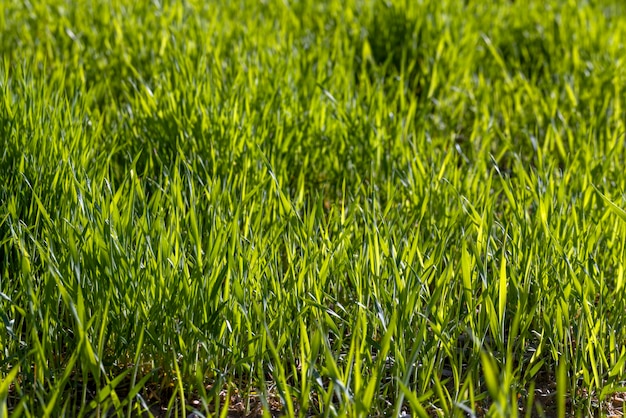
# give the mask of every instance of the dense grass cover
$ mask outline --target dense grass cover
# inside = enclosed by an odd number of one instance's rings
[[[289,416],[580,416],[620,414],[624,405],[626,350],[624,262],[626,258],[625,92],[626,84],[626,9],[617,1],[549,1],[353,0],[130,1],[124,0],[0,1],[0,416],[188,415],[283,414]]]

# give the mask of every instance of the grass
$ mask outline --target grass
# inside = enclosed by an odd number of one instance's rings
[[[626,10],[619,2],[550,0],[522,2],[332,0],[326,1],[201,1],[49,0],[34,2],[0,0],[0,320],[0,416],[188,416],[286,415],[291,416],[618,416],[624,412],[626,345],[624,270],[626,251],[626,191],[625,160]]]

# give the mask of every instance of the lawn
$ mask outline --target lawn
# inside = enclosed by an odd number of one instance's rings
[[[0,0],[0,416],[51,417],[153,416],[500,417],[623,416],[626,396],[626,3],[608,0],[483,1],[465,0],[183,0]]]

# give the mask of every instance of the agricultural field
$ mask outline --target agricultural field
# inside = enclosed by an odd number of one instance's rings
[[[463,0],[151,0],[0,0],[0,417],[263,417],[622,417],[626,400],[626,2],[607,0],[483,1]]]

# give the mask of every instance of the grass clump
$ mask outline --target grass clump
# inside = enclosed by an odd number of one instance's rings
[[[623,411],[626,340],[624,289],[624,246],[626,242],[624,122],[624,12],[609,2],[459,2],[444,1],[152,2],[47,0],[36,4],[4,1],[0,10],[0,134],[3,142],[0,158],[0,415],[25,416],[180,415],[392,416],[607,416]]]

